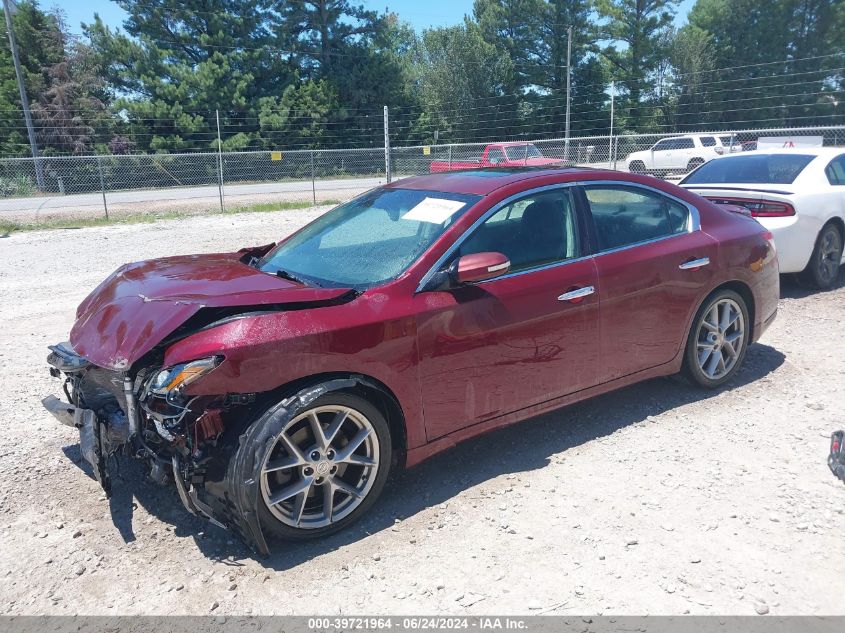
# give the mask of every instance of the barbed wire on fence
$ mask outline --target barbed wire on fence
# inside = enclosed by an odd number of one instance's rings
[[[396,178],[429,173],[433,161],[444,161],[450,169],[453,163],[470,163],[480,160],[488,142],[391,146],[386,155],[384,147],[333,149],[258,150],[237,152],[193,152],[164,154],[108,155],[42,157],[38,160],[45,176],[43,188],[37,188],[35,158],[0,158],[0,219],[28,209],[60,215],[82,206],[90,211],[102,206],[102,216],[115,209],[139,213],[181,209],[211,210],[219,206],[221,210],[254,202],[264,203],[292,200],[315,204],[321,201],[344,199],[387,180],[388,166]],[[627,157],[630,153],[651,148],[658,141],[678,134],[650,133],[520,139],[533,144],[544,157],[559,160],[561,165],[628,169]],[[786,141],[803,136],[827,146],[845,146],[845,124],[794,128],[752,128],[696,131],[700,134],[718,137],[725,153],[739,152],[753,147],[761,137],[783,137]]]

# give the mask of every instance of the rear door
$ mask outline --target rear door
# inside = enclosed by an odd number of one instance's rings
[[[686,169],[689,162],[695,155],[697,151],[701,152],[700,148],[696,148],[693,138],[687,137],[674,139],[673,151],[667,153],[666,162],[660,166],[667,169]]]
[[[598,374],[598,303],[595,291],[597,280],[593,259],[585,254],[587,235],[583,213],[574,202],[572,187],[564,186],[529,192],[495,208],[446,254],[437,269],[445,267],[462,255],[491,251],[504,253],[513,265],[507,275],[483,282],[442,291],[421,292],[416,295],[421,389],[429,440],[475,424],[594,385]]]
[[[648,166],[649,169],[659,169],[666,168],[670,161],[671,154],[675,146],[675,139],[664,139],[656,144],[651,151],[652,157],[651,165]]]
[[[606,382],[672,361],[686,340],[689,314],[711,282],[717,251],[717,242],[700,230],[697,210],[680,200],[646,186],[608,182],[583,185],[581,199],[590,210],[601,307],[600,326],[600,381]]]

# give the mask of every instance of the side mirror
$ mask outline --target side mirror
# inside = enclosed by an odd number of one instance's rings
[[[453,263],[449,271],[451,280],[457,284],[465,284],[478,282],[498,277],[508,272],[510,268],[510,261],[504,254],[496,252],[482,252],[463,256]]]

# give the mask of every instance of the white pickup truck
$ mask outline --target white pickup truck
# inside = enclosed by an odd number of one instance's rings
[[[639,173],[661,173],[676,172],[687,173],[715,157],[731,152],[722,143],[718,135],[684,135],[660,140],[649,149],[630,153],[625,160],[625,164],[628,171]]]

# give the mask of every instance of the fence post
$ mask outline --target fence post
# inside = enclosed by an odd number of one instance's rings
[[[221,212],[225,212],[223,182],[223,172],[222,149],[222,142],[220,132],[219,110],[216,110],[217,137],[218,143],[218,176],[219,196]]]
[[[105,185],[104,176],[101,157],[97,155],[97,161],[102,194],[105,216],[106,221],[109,219],[109,215],[106,197],[106,192]]]
[[[316,199],[315,176],[315,171],[314,152],[313,148],[310,152],[311,173],[312,183],[312,191],[313,203],[316,207]]]
[[[448,161],[449,169],[451,172],[452,162],[452,146],[451,143],[448,147]]]
[[[384,142],[385,164],[385,171],[387,184],[391,182],[390,148],[389,133],[389,115],[388,106],[384,105]]]

